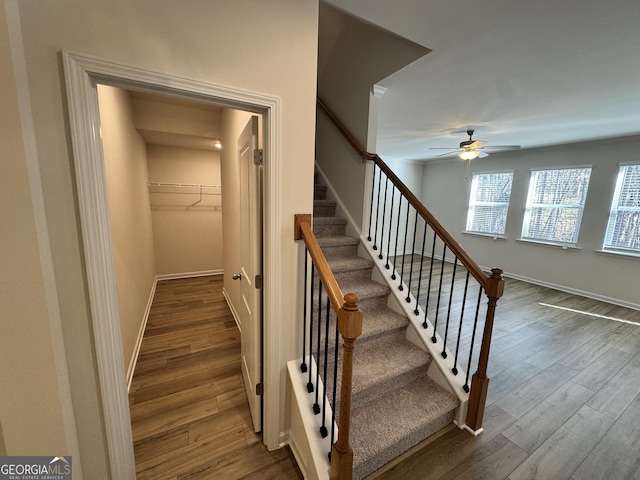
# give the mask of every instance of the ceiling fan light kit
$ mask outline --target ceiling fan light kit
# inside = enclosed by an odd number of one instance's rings
[[[459,159],[460,158],[464,160],[472,160],[478,157],[479,153],[479,152],[470,148],[466,149],[464,149],[458,152]]]
[[[460,143],[457,149],[452,150],[450,148],[430,148],[433,149],[440,149],[451,150],[450,151],[437,156],[439,157],[449,155],[456,152],[460,159],[469,161],[479,157],[479,158],[483,158],[489,155],[484,149],[489,149],[508,150],[521,148],[520,145],[509,145],[485,146],[484,141],[480,140],[473,140],[472,137],[475,131],[476,130],[470,129],[465,132],[469,135],[469,139]]]

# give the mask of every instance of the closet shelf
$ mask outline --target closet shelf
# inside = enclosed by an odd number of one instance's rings
[[[221,195],[221,185],[203,184],[170,183],[154,182],[149,182],[148,185],[150,189],[156,188],[163,189],[158,191],[151,190],[151,193],[162,194],[199,194],[202,198],[202,195]],[[186,189],[190,191],[181,191]]]
[[[221,185],[205,184],[197,184],[175,183],[148,182],[148,187],[158,187],[181,188],[204,188],[221,190]]]

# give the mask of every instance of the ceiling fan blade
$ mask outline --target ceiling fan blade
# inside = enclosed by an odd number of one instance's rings
[[[488,156],[489,156],[489,154],[481,150],[478,150],[478,158],[484,158]]]
[[[446,152],[438,155],[435,157],[440,157],[453,154],[457,154],[458,152],[457,150],[453,150],[453,151]]]
[[[438,150],[450,150],[456,147],[429,147],[429,149]]]
[[[487,145],[483,147],[486,149],[495,149],[493,150],[502,149],[508,149],[512,150],[519,149],[522,147],[519,145],[499,145],[493,146]]]

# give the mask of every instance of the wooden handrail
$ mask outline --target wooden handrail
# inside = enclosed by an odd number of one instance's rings
[[[312,230],[310,214],[296,214],[294,221],[294,240],[304,240],[307,249],[333,308],[338,320],[338,330],[343,339],[343,351],[340,396],[340,410],[338,418],[338,438],[331,451],[331,469],[330,476],[331,480],[352,480],[353,452],[349,442],[352,382],[353,364],[355,341],[362,333],[363,319],[363,313],[358,306],[358,296],[354,293],[348,293],[343,296],[340,288],[322,251]]]
[[[498,299],[502,296],[504,288],[504,282],[501,269],[493,268],[491,276],[483,271],[479,266],[437,220],[422,203],[377,154],[370,153],[365,150],[318,97],[317,102],[318,106],[363,160],[370,160],[374,162],[433,230],[478,282],[488,297],[488,306],[486,314],[477,371],[473,375],[465,424],[475,432],[479,432],[481,428],[488,389],[489,381],[487,370],[495,312]]]
[[[482,270],[479,266],[468,254],[463,248],[448,232],[437,220],[433,215],[377,154],[366,152],[335,116],[328,109],[319,98],[317,101],[319,107],[341,133],[362,159],[374,161],[378,166],[387,176],[401,193],[443,241],[452,252],[461,262],[485,290],[487,291],[489,275]]]
[[[344,297],[340,288],[322,251],[312,230],[310,222],[311,216],[303,214],[295,214],[295,227],[294,240],[303,239],[328,296],[335,312],[337,312],[343,307],[344,301]]]
[[[317,103],[320,108],[323,112],[331,121],[334,125],[358,154],[362,158],[365,160],[373,160],[377,155],[366,152],[360,145],[358,142],[342,124],[337,118],[325,105],[318,97],[317,99]]]

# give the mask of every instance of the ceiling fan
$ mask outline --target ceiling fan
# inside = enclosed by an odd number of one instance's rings
[[[433,147],[429,149],[450,150],[437,156],[439,157],[449,155],[456,152],[460,158],[464,160],[471,160],[478,157],[483,158],[489,155],[485,150],[512,150],[521,148],[521,145],[501,145],[491,146],[485,145],[484,140],[473,140],[472,136],[476,130],[470,129],[465,132],[469,135],[469,139],[460,143],[458,149],[453,149],[450,147]]]

